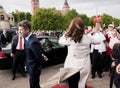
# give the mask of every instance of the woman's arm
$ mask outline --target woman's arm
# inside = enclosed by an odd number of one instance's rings
[[[65,34],[62,35],[64,36],[61,36],[58,42],[62,45],[69,45],[70,43],[70,38],[65,37]]]

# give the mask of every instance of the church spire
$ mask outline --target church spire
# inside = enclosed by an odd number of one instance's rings
[[[69,7],[67,0],[65,0],[64,5],[65,6]]]
[[[31,4],[32,8],[31,7],[32,11],[32,15],[34,15],[39,8],[39,0],[31,0]]]
[[[65,0],[63,7],[63,9],[62,9],[65,14],[68,10],[69,11],[70,8],[68,3],[67,0]]]

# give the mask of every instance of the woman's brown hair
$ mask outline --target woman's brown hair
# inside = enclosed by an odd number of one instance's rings
[[[76,42],[74,43],[80,42],[83,36],[84,32],[84,25],[82,20],[78,17],[77,17],[73,19],[70,24],[66,34],[65,36],[67,37],[65,38],[70,37],[72,37],[70,38]]]

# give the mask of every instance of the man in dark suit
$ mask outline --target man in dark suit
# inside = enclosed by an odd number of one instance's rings
[[[27,69],[30,76],[30,88],[40,88],[39,81],[40,81],[39,79],[42,67],[42,65],[44,61],[43,51],[41,45],[40,47],[40,43],[39,41],[31,32],[31,26],[30,22],[26,21],[28,20],[24,20],[22,21],[18,24],[18,28],[21,30],[23,30],[23,34],[25,37],[25,44],[26,54],[27,58],[26,56],[27,62]]]
[[[10,41],[11,37],[8,32],[7,29],[3,29],[3,32],[0,37],[1,46],[3,46],[3,47],[7,45],[11,40]]]
[[[12,79],[13,81],[16,77],[16,70],[19,70],[22,76],[25,77],[26,77],[25,72],[25,63],[26,57],[24,47],[24,39],[22,35],[20,28],[18,31],[18,34],[13,37],[11,47],[11,51],[12,51],[11,55],[13,58],[13,64],[12,71],[13,75]]]

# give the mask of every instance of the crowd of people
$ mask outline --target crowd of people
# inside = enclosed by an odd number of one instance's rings
[[[119,51],[120,47],[120,28],[115,28],[114,24],[109,24],[107,30],[103,29],[100,25],[100,23],[96,23],[94,28],[86,30],[83,24],[83,21],[79,18],[74,18],[71,22],[68,29],[65,34],[61,37],[60,38],[59,43],[63,45],[67,45],[68,47],[68,54],[64,64],[64,69],[68,69],[69,68],[74,69],[78,69],[78,72],[80,72],[73,75],[75,76],[68,78],[68,83],[70,88],[85,88],[86,82],[91,72],[91,78],[94,79],[95,79],[98,74],[99,79],[103,77],[103,72],[105,71],[109,71],[110,81],[110,88],[112,88],[113,83],[113,81],[116,87],[116,88],[120,88],[120,66],[120,61],[119,57],[120,55]],[[90,62],[91,60],[91,64]],[[73,80],[70,80],[71,79]],[[75,81],[76,80],[78,81]]]
[[[69,88],[86,88],[86,84],[87,80],[91,73],[91,79],[95,79],[97,75],[100,78],[104,77],[103,76],[103,72],[105,71],[109,71],[109,74],[111,78],[110,81],[110,88],[112,88],[112,82],[114,81],[116,88],[120,88],[120,28],[115,28],[114,24],[110,24],[108,25],[108,29],[106,30],[101,27],[100,23],[96,23],[94,28],[89,29],[85,29],[84,22],[83,20],[78,17],[75,17],[71,22],[68,28],[64,33],[59,39],[59,43],[62,45],[66,45],[68,48],[68,52],[67,56],[65,60],[63,69],[70,71],[68,72],[70,76],[67,76],[67,74],[63,74],[61,75],[66,75],[68,82]],[[25,20],[22,21],[18,23],[18,28],[17,35],[16,35],[12,38],[11,51],[12,51],[10,55],[13,57],[13,64],[12,71],[13,75],[12,80],[15,80],[16,76],[16,72],[17,70],[21,73],[23,77],[26,77],[25,70],[25,66],[26,64],[27,68],[30,78],[30,88],[41,88],[39,84],[40,79],[39,78],[42,68],[42,64],[49,59],[44,55],[44,51],[41,46],[39,40],[32,34],[31,29],[31,25],[29,21]],[[9,42],[10,42],[9,38],[5,35],[7,34],[6,30],[3,30],[3,34],[1,36],[1,45],[5,45]],[[75,71],[77,72],[72,72]]]
[[[117,27],[117,28],[113,25],[115,24],[110,24],[108,25],[108,29],[104,30],[101,28],[99,23],[96,24],[97,27],[93,28],[92,30],[87,30],[86,33],[92,35],[94,36],[92,37],[96,37],[100,36],[99,37],[101,36],[101,40],[102,39],[100,44],[96,45],[91,45],[91,55],[90,53],[91,57],[92,71],[92,78],[93,80],[96,76],[95,71],[97,72],[99,78],[102,78],[102,73],[105,71],[109,71],[110,81],[110,88],[112,88],[113,84],[114,81],[114,83],[116,87],[116,88],[119,88],[120,87],[120,84],[119,87],[118,86],[118,85],[120,82],[118,80],[119,83],[117,83],[116,82],[116,77],[115,72],[116,74],[116,69],[115,69],[117,65],[117,64],[114,63],[119,62],[118,57],[117,58],[117,60],[115,60],[116,56],[113,57],[113,53],[111,52],[119,52],[117,51],[119,50],[115,51],[114,47],[115,47],[117,43],[119,46],[120,42],[120,27]],[[99,33],[99,35],[97,36],[95,36],[94,30],[95,32],[96,28],[100,31],[98,31]],[[117,53],[117,57],[118,56],[120,56],[120,54]],[[101,33],[102,35],[100,35]],[[117,78],[119,78],[118,76]]]

